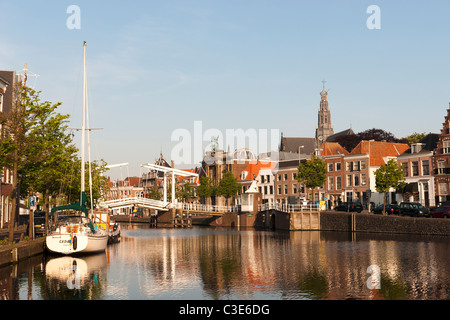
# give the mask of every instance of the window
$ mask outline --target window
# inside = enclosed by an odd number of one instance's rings
[[[292,187],[294,196],[296,193],[297,195],[297,184],[293,184]]]
[[[408,162],[406,162],[402,163],[402,164],[404,172],[404,176],[407,177],[409,176],[408,171],[409,173],[408,166]]]
[[[361,175],[361,185],[364,186],[366,185],[367,181],[366,175],[367,174],[363,173]]]
[[[340,190],[342,189],[341,178],[342,177],[338,176],[336,178],[336,190]]]
[[[447,193],[447,184],[445,183],[439,183],[439,194],[442,195],[446,195]]]
[[[281,195],[282,193],[281,185],[278,185],[278,195]]]
[[[352,175],[347,175],[347,187],[353,186],[352,185]]]
[[[332,172],[333,170],[333,164],[331,163],[329,164],[328,165],[328,172]]]
[[[277,177],[278,177],[278,181],[281,181],[281,174],[278,174]]]
[[[419,168],[418,161],[412,161],[412,176],[418,176],[419,174]]]
[[[284,186],[284,194],[287,195],[288,193],[288,186],[286,183]]]
[[[270,183],[270,175],[267,175],[267,183]]]
[[[266,194],[267,196],[268,192],[267,186],[264,186],[264,194]]]
[[[334,177],[330,176],[332,177],[328,177],[328,190],[334,190]]]
[[[443,160],[439,160],[438,163],[438,174],[444,174],[445,172],[445,161]]]
[[[336,164],[336,171],[340,171],[341,169],[341,163],[339,162],[337,163]]]
[[[274,191],[273,186],[270,186],[270,194],[273,195]]]
[[[354,175],[354,186],[359,186],[359,178],[360,178],[358,174],[356,175]]]
[[[265,181],[265,179],[263,175],[261,175],[261,183],[264,183]]]
[[[362,160],[360,163],[360,168],[361,170],[365,170],[366,168],[366,160]]]
[[[422,175],[428,175],[430,174],[429,165],[429,160],[423,160],[422,163]]]
[[[284,181],[287,181],[288,179],[288,175],[286,172],[284,175]]]
[[[296,180],[297,174],[298,173],[294,173],[292,174],[293,180]]]
[[[353,162],[347,162],[346,165],[346,171],[350,172],[353,171]]]
[[[443,141],[443,153],[446,154],[450,153],[450,140],[445,140],[447,141]]]

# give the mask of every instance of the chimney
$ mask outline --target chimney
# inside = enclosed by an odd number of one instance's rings
[[[174,168],[174,160],[171,160],[171,168]]]

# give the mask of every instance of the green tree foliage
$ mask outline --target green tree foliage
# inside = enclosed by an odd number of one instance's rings
[[[221,180],[217,189],[217,194],[226,198],[227,206],[228,204],[228,198],[236,196],[241,189],[241,185],[239,184],[237,180],[232,173],[233,172],[225,172]]]
[[[81,163],[76,154],[78,150],[73,143],[71,134],[68,130],[69,116],[60,114],[57,110],[61,103],[54,104],[48,101],[42,102],[39,97],[40,93],[26,86],[17,85],[14,89],[12,107],[9,113],[0,120],[3,125],[3,132],[0,143],[0,163],[13,171],[13,207],[15,207],[15,201],[18,190],[18,184],[20,179],[20,195],[23,199],[30,193],[38,192],[42,194],[47,208],[49,198],[61,198],[61,194],[73,202],[79,200],[80,194],[80,172]],[[103,160],[92,164],[94,190],[93,195],[94,201],[99,198],[107,185],[101,173],[105,171],[106,164]],[[87,173],[86,182],[90,179]],[[89,200],[90,196],[88,191],[87,195]]]
[[[177,199],[180,201],[185,202],[190,199],[194,198],[194,191],[191,186],[188,182],[185,182],[180,185],[177,191]]]
[[[425,133],[420,133],[414,132],[414,133],[404,138],[407,142],[407,143],[411,145],[412,144],[417,143],[424,138],[427,134],[424,132]]]
[[[313,155],[311,160],[305,162],[300,164],[298,171],[297,180],[302,183],[308,188],[314,189],[314,188],[322,186],[325,183],[327,174],[326,163],[319,158]]]
[[[157,187],[151,187],[149,190],[148,194],[148,198],[156,200],[161,200],[162,198],[162,194],[158,189]]]
[[[387,164],[382,166],[374,172],[375,176],[375,180],[376,188],[377,192],[384,193],[384,201],[383,214],[385,214],[386,196],[390,189],[393,188],[398,190],[403,188],[405,186],[404,177],[404,171],[402,166],[397,164],[396,159],[390,159]]]
[[[200,184],[197,192],[199,197],[200,197],[204,199],[215,196],[217,191],[217,187],[214,184],[213,180],[209,177],[202,177],[200,180]]]

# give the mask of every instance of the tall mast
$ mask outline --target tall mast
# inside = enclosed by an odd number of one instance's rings
[[[86,43],[84,40],[83,49],[83,98],[82,121],[82,127],[81,160],[81,196],[80,201],[81,205],[83,205],[82,201],[84,192],[85,192],[85,132],[86,106]]]

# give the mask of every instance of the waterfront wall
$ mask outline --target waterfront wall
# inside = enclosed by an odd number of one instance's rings
[[[329,211],[319,212],[287,213],[275,210],[269,210],[252,214],[254,213],[227,213],[223,215],[212,215],[192,216],[192,224],[197,225],[220,227],[251,227],[279,230],[311,230],[376,233],[397,234],[412,234],[431,235],[450,236],[450,219],[422,218],[417,218],[397,216],[386,216],[363,213],[353,213]],[[161,214],[158,218],[158,223],[160,226],[171,225],[174,217],[175,212],[169,212]],[[142,220],[146,218],[134,218],[130,221],[128,217],[124,217],[123,222],[138,222],[133,220]]]
[[[4,245],[4,247],[0,246],[0,267],[3,266],[16,263],[42,253],[44,252],[44,238],[39,238],[35,240],[22,241],[14,245],[15,246]]]
[[[322,212],[320,216],[320,229],[326,231],[364,232],[381,233],[412,234],[433,235],[450,236],[450,219],[422,218],[417,218],[398,216],[386,216],[363,213],[331,212]]]

